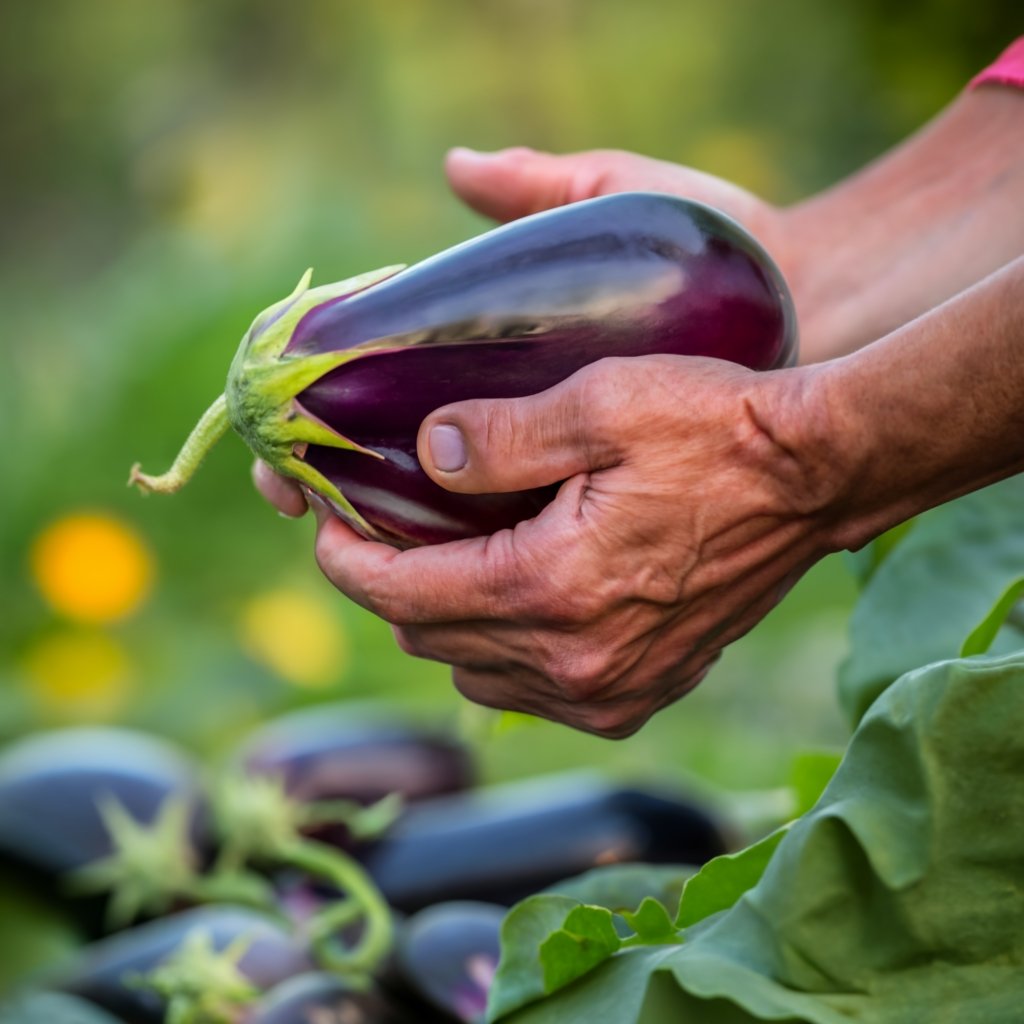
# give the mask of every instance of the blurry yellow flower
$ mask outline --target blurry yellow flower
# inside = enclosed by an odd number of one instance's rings
[[[282,587],[264,592],[251,599],[243,610],[241,621],[241,641],[248,654],[294,685],[315,688],[328,685],[340,677],[348,663],[348,643],[341,624],[324,601],[302,590]]]
[[[131,659],[121,645],[103,632],[76,627],[50,634],[31,647],[25,655],[23,665],[33,696],[46,712],[55,717],[74,720],[97,720],[108,719],[121,709],[130,694],[132,673]]]
[[[36,583],[45,598],[55,610],[71,619],[85,623],[105,623],[123,618],[135,611],[148,594],[153,574],[152,559],[139,536],[130,527],[107,515],[94,513],[81,513],[65,517],[48,526],[35,540],[30,555],[31,570]]]

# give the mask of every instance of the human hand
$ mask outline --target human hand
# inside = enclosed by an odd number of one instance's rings
[[[747,631],[774,605],[797,577],[830,547],[826,520],[828,459],[810,436],[817,417],[807,400],[812,369],[760,374],[715,360],[656,356],[601,360],[542,394],[523,399],[463,402],[437,411],[425,421],[419,435],[419,459],[434,480],[452,490],[474,493],[517,490],[564,481],[554,501],[535,518],[489,537],[403,551],[363,540],[317,502],[317,560],[328,578],[348,596],[394,625],[397,642],[409,653],[451,664],[457,689],[477,703],[532,713],[604,736],[628,736],[658,710],[696,685],[725,645]],[[464,439],[465,465],[455,470],[452,446],[456,433]]]
[[[453,191],[467,204],[482,214],[503,222],[578,201],[626,191],[653,191],[681,196],[712,206],[732,217],[757,238],[786,273],[788,257],[782,211],[740,187],[718,177],[688,167],[616,150],[597,150],[565,155],[553,155],[520,146],[485,154],[464,148],[450,150],[444,167]]]

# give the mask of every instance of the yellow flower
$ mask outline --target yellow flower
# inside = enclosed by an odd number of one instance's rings
[[[33,696],[48,716],[71,720],[101,720],[110,718],[122,708],[130,694],[133,670],[130,658],[121,645],[104,633],[94,629],[74,627],[49,634],[29,649],[24,658],[23,665]]]
[[[243,609],[240,626],[241,642],[249,655],[292,684],[304,687],[317,688],[329,685],[342,675],[348,660],[348,644],[341,622],[324,601],[303,590],[281,586],[254,596]]]
[[[48,603],[59,613],[79,622],[95,624],[111,622],[126,617],[136,610],[148,594],[153,576],[153,564],[149,552],[136,532],[124,523],[102,513],[78,513],[63,518],[50,525],[36,538],[30,553],[31,571],[37,585]]]

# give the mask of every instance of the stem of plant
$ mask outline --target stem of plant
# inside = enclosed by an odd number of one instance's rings
[[[348,898],[341,903],[319,912],[310,923],[314,951],[322,966],[337,973],[347,975],[369,975],[390,951],[393,934],[391,911],[372,879],[357,862],[329,846],[310,839],[297,839],[276,852],[279,858],[305,872],[325,879],[346,893]],[[361,918],[365,921],[365,932],[351,949],[342,949],[336,939],[336,930]]]

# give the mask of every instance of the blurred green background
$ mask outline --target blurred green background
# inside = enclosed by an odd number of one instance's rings
[[[257,312],[288,292],[308,265],[320,284],[389,263],[415,261],[487,227],[449,195],[440,166],[449,145],[625,148],[702,167],[785,203],[827,185],[889,147],[939,110],[1012,36],[1008,4],[996,0],[829,4],[807,0],[505,0],[345,2],[53,0],[5,5],[0,33],[0,219],[2,223],[0,454],[0,741],[43,726],[98,720],[133,724],[177,737],[196,751],[220,751],[256,722],[294,705],[337,699],[390,701],[416,716],[449,720],[476,743],[487,780],[584,765],[630,775],[665,774],[738,790],[779,785],[794,749],[844,742],[833,681],[854,587],[839,559],[818,567],[758,630],[731,648],[705,684],[628,741],[611,742],[470,709],[451,689],[444,667],[410,660],[395,649],[388,629],[332,591],[313,565],[311,524],[283,521],[258,499],[249,484],[249,455],[236,437],[223,442],[188,489],[173,499],[143,498],[123,486],[133,460],[160,471],[221,385],[239,338]]]

